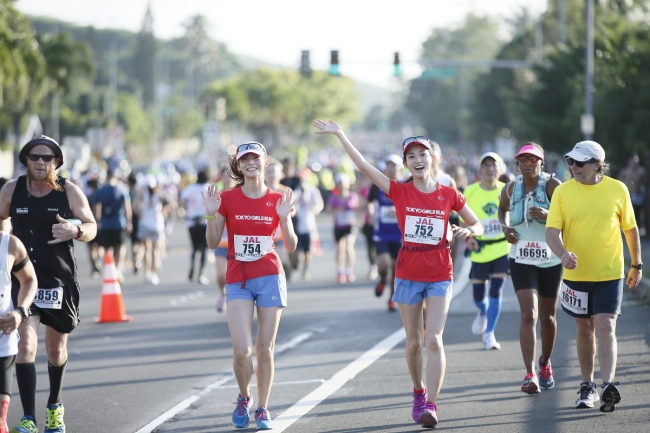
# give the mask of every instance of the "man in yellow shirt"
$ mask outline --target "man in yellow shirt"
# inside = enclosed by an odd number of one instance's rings
[[[576,144],[572,151],[565,155],[574,178],[558,186],[553,195],[546,226],[546,240],[552,251],[559,257],[565,270],[560,297],[563,309],[575,318],[577,329],[577,349],[582,378],[581,388],[576,403],[576,408],[590,408],[601,399],[600,412],[612,412],[621,399],[617,384],[614,380],[617,356],[617,345],[615,332],[617,318],[620,313],[624,283],[631,289],[639,284],[642,272],[640,241],[629,192],[623,183],[605,175],[608,169],[603,148],[594,141],[583,141]],[[620,234],[622,229],[632,258],[632,266],[625,280],[623,265],[623,243]],[[601,395],[597,392],[594,380],[594,361],[596,353],[596,337],[598,341],[598,355],[601,377],[603,381]]]

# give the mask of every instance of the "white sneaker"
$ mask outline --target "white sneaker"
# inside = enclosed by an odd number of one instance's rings
[[[368,276],[369,280],[373,281],[378,278],[378,269],[377,265],[371,265],[369,274]]]
[[[578,392],[579,395],[577,399],[575,404],[576,408],[594,408],[594,403],[599,401],[600,397],[596,389],[596,386],[594,382],[583,382],[579,391]]]
[[[479,312],[475,318],[472,325],[472,333],[475,335],[482,335],[484,334],[487,327],[487,314],[483,315]]]
[[[483,334],[483,345],[485,350],[499,350],[501,347],[499,343],[496,340],[493,332],[489,332],[488,334],[487,332]]]
[[[154,273],[154,274],[151,275],[150,280],[150,284],[154,285],[158,285],[160,281],[158,275]]]

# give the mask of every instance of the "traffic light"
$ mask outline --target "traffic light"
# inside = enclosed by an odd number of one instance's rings
[[[210,102],[208,99],[204,99],[202,102],[202,106],[204,114],[206,121],[209,117],[210,111]]]
[[[340,75],[339,66],[338,50],[332,50],[331,53],[331,58],[330,63],[329,74],[333,76],[337,76]]]
[[[395,52],[394,55],[394,63],[393,61],[394,69],[394,76],[398,77],[400,76],[402,72],[400,62],[399,52]]]
[[[307,78],[311,76],[312,71],[310,65],[310,52],[307,50],[303,50],[301,55],[301,59],[300,72],[303,77]]]
[[[90,110],[89,103],[89,95],[87,94],[81,94],[79,97],[79,109],[81,114],[84,115],[88,115]]]

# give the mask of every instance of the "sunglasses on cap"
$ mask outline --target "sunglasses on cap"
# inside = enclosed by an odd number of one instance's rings
[[[35,162],[41,159],[45,162],[50,162],[57,156],[53,155],[47,155],[31,154],[27,154],[28,158],[32,161]]]
[[[403,150],[410,144],[414,143],[418,143],[423,144],[428,147],[430,147],[430,141],[427,137],[423,136],[416,136],[412,137],[409,137],[404,140],[402,146]]]
[[[595,163],[599,161],[596,159],[592,159],[585,161],[577,161],[572,158],[566,158],[567,164],[570,166],[575,165],[580,168],[583,168],[585,164],[590,163]]]
[[[240,145],[236,148],[238,153],[243,151],[250,150],[254,150],[261,149],[266,155],[266,151],[265,148],[261,143],[253,142],[248,142],[250,143],[245,143]]]

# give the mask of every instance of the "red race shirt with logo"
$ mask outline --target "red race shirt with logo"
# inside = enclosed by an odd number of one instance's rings
[[[395,206],[398,221],[403,237],[403,245],[416,249],[416,251],[408,251],[402,247],[399,253],[396,270],[396,277],[405,280],[424,282],[439,282],[453,279],[453,265],[449,249],[445,248],[426,250],[448,244],[447,237],[449,214],[452,210],[458,212],[464,207],[466,200],[464,196],[454,189],[437,183],[437,189],[431,193],[422,193],[410,182],[405,184],[391,179],[388,197],[392,200]]]
[[[248,280],[264,276],[280,274],[284,272],[280,259],[275,250],[273,235],[280,223],[276,210],[277,201],[282,199],[282,194],[268,189],[264,196],[256,199],[245,196],[240,187],[221,193],[221,204],[218,212],[225,218],[228,229],[228,263],[226,277],[226,284],[243,283]]]

